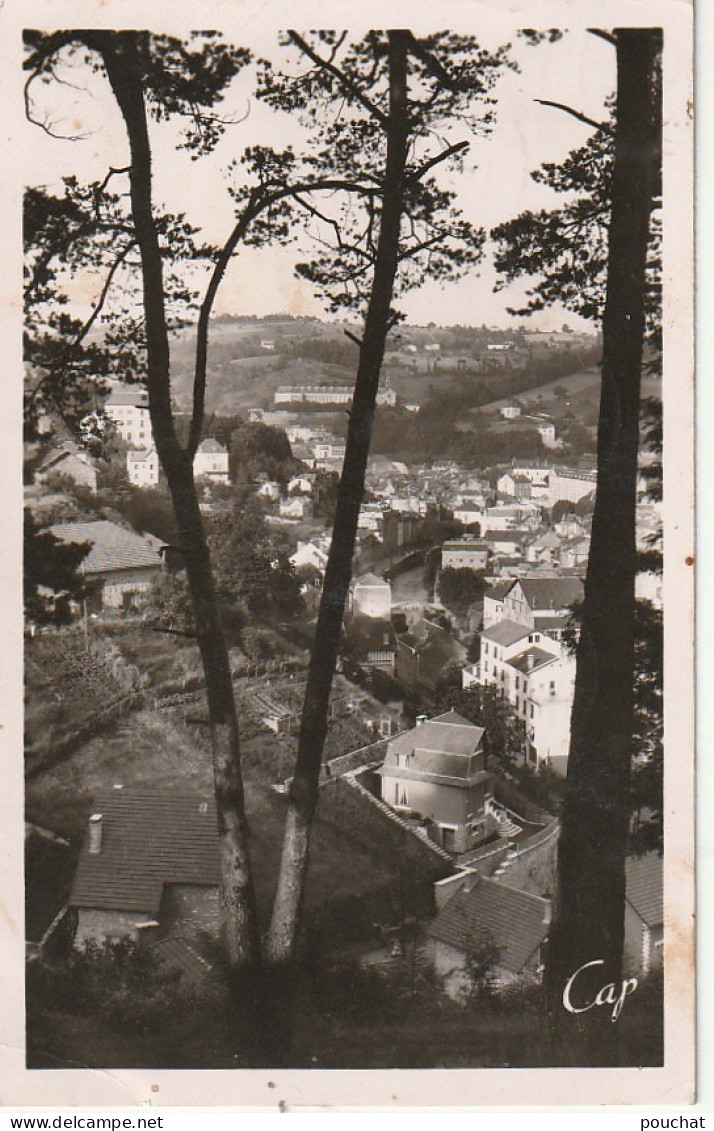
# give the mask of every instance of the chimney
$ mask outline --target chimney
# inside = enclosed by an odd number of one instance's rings
[[[428,715],[424,714],[421,714],[416,717],[416,727],[421,725],[428,720]]]
[[[101,853],[102,839],[102,822],[103,818],[102,814],[93,814],[89,820],[89,831],[88,850],[90,854],[97,855]]]

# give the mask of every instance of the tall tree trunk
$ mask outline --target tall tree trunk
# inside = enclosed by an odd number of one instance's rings
[[[130,187],[133,219],[141,257],[147,349],[147,387],[154,440],[168,483],[175,512],[193,606],[196,632],[206,679],[218,822],[221,881],[222,928],[229,961],[235,973],[248,973],[259,960],[259,938],[250,863],[240,762],[238,725],[227,649],[218,610],[210,559],[196,492],[191,459],[176,437],[171,405],[169,340],[164,298],[162,256],[152,209],[150,145],[135,33],[94,33],[88,33],[88,43],[99,50],[127,129],[131,154]]]
[[[606,302],[603,323],[602,386],[598,438],[598,479],[577,666],[567,783],[558,856],[558,890],[546,972],[548,1008],[556,1035],[556,1053],[562,1063],[617,1064],[617,1023],[612,1020],[612,1005],[572,1014],[564,1005],[563,996],[567,980],[587,963],[598,963],[579,974],[573,985],[571,1002],[577,1009],[592,1002],[601,986],[622,981],[626,848],[629,820],[628,799],[633,730],[635,535],[639,434],[640,384],[643,352],[645,271],[653,197],[658,191],[661,119],[658,74],[661,33],[656,29],[617,29],[617,106]]]
[[[364,492],[365,473],[373,426],[377,390],[389,325],[395,275],[397,270],[409,128],[407,108],[407,31],[389,31],[390,98],[383,203],[372,287],[369,301],[348,428],[345,458],[340,482],[334,525],[304,700],[295,770],[289,796],[281,864],[271,923],[265,949],[266,961],[274,967],[289,967],[294,959],[308,862],[310,834],[316,804],[327,722],[329,697],[336,667],[345,602],[351,577],[358,519]]]

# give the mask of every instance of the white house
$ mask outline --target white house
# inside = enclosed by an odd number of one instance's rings
[[[118,389],[111,393],[104,405],[105,415],[112,421],[123,440],[135,449],[152,448],[154,443],[150,419],[147,393],[137,386],[133,389]]]
[[[350,610],[354,617],[363,617],[376,618],[388,621],[391,615],[391,607],[392,599],[390,581],[369,573],[359,578],[354,580],[350,587]]]
[[[35,480],[39,483],[43,483],[55,476],[65,476],[78,485],[84,486],[94,493],[97,489],[97,468],[93,458],[73,441],[68,441],[53,449],[44,457],[35,473]]]
[[[558,642],[546,635],[510,620],[503,620],[482,631],[480,661],[465,668],[462,673],[462,686],[491,685],[499,689],[525,724],[527,739],[526,759],[535,766],[547,765],[559,772],[564,772],[567,761],[570,732],[570,719],[574,692],[575,658]]]
[[[584,590],[582,580],[578,577],[523,577],[516,580],[503,599],[503,617],[531,628],[547,632],[555,637],[560,636],[574,604],[582,601]]]
[[[281,490],[280,485],[277,481],[267,480],[259,485],[256,490],[257,496],[270,502],[277,502],[281,495]]]
[[[126,457],[128,478],[132,485],[140,487],[152,487],[159,484],[159,460],[155,448],[150,449],[129,450]]]
[[[78,570],[88,582],[94,582],[98,591],[98,603],[105,609],[127,609],[139,604],[162,569],[164,561],[152,542],[130,530],[108,521],[100,521],[56,524],[49,528],[51,533],[65,543],[88,544],[92,547]]]
[[[520,405],[513,403],[504,406],[500,409],[501,415],[506,419],[515,419],[521,415],[521,409]]]
[[[298,541],[296,550],[289,558],[298,573],[301,567],[312,567],[324,576],[328,558],[330,538],[311,541]]]
[[[545,421],[538,422],[538,429],[544,446],[552,448],[560,446],[556,438],[555,426],[551,422]]]
[[[228,482],[229,474],[229,457],[227,449],[214,438],[207,438],[200,443],[194,457],[193,468],[195,478],[206,478],[214,482]]]
[[[465,568],[477,571],[485,570],[487,566],[490,552],[489,546],[484,542],[467,535],[457,539],[446,541],[442,544],[441,553],[441,564],[443,569],[452,568],[456,569]]]
[[[301,521],[306,521],[313,517],[313,504],[311,499],[304,496],[296,495],[289,498],[280,499],[279,511],[280,517]]]
[[[558,467],[553,469],[550,475],[548,487],[549,493],[548,502],[551,507],[557,502],[561,500],[576,502],[590,494],[596,489],[597,481],[597,473],[593,471],[581,470]]]

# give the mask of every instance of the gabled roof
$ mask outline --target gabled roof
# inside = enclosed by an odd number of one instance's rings
[[[534,630],[510,620],[503,620],[482,631],[482,639],[486,639],[500,645],[507,647],[528,636]]]
[[[464,789],[486,782],[492,777],[483,767],[483,754],[481,748],[484,729],[474,725],[452,710],[440,716],[420,724],[390,741],[384,763],[379,772],[380,776],[421,781]],[[398,764],[403,756],[406,764]]]
[[[128,787],[109,791],[95,800],[93,812],[102,815],[101,852],[90,855],[86,842],[81,852],[70,898],[70,906],[113,910],[140,911],[157,917],[165,883],[176,883],[204,886],[218,886],[220,877],[215,799],[195,793],[175,793],[143,787]]]
[[[44,471],[56,463],[68,457],[75,457],[88,464],[91,464],[91,458],[73,441],[69,440],[47,452],[37,467],[37,471]]]
[[[127,462],[136,464],[140,463],[144,463],[158,459],[158,457],[155,449],[149,449],[128,450],[127,454]]]
[[[497,881],[484,877],[474,877],[472,890],[458,892],[451,898],[428,928],[428,935],[465,953],[470,940],[480,931],[488,931],[499,949],[498,966],[514,974],[519,974],[547,936],[550,902],[540,897],[504,886]]]
[[[626,899],[644,922],[650,927],[657,927],[663,925],[663,861],[658,852],[651,852],[641,857],[631,857],[626,859]]]
[[[507,580],[498,582],[487,589],[484,593],[484,599],[503,601],[504,599],[516,583],[514,579]]]
[[[480,746],[484,732],[484,728],[476,726],[453,710],[426,721],[395,737],[388,745],[388,755],[399,753],[412,753],[417,749],[464,757],[471,757]]]
[[[50,532],[64,542],[78,544],[91,543],[92,549],[82,564],[83,573],[89,574],[126,569],[161,566],[162,562],[158,553],[143,537],[132,531],[104,520],[93,522],[56,524],[50,527]]]
[[[584,590],[582,579],[576,577],[558,578],[520,578],[520,583],[525,599],[532,610],[565,610],[583,598]]]

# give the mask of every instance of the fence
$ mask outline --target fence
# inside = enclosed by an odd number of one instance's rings
[[[25,752],[26,778],[29,780],[55,765],[73,752],[76,746],[94,737],[119,718],[144,703],[144,693],[136,691],[129,694],[99,711],[62,739],[49,745],[38,745],[27,747]]]

